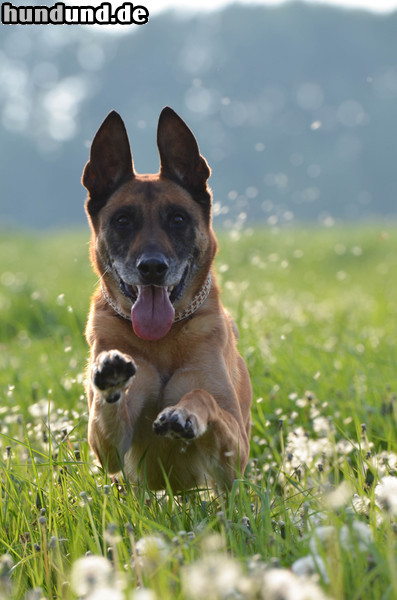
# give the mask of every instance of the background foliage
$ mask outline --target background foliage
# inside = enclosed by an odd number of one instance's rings
[[[232,5],[221,11],[189,16],[168,12],[152,18],[146,26],[129,28],[124,35],[113,35],[96,28],[73,26],[31,27],[22,26],[2,27],[0,42],[0,128],[1,132],[0,171],[3,189],[0,200],[1,218],[14,224],[44,227],[85,222],[81,208],[85,193],[79,182],[88,154],[88,144],[109,110],[117,109],[125,120],[130,135],[137,171],[156,172],[158,165],[155,137],[158,116],[163,105],[171,105],[191,126],[213,170],[212,180],[219,223],[234,221],[242,214],[252,221],[326,220],[330,217],[349,220],[371,216],[395,216],[397,144],[393,126],[397,118],[397,48],[396,43],[397,13],[381,17],[358,11],[348,11],[294,2],[273,8]]]

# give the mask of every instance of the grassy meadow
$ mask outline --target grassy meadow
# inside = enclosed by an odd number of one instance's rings
[[[204,489],[173,498],[172,493],[154,494],[142,488],[133,489],[124,480],[112,481],[96,464],[86,441],[87,409],[83,386],[87,356],[84,328],[90,295],[97,283],[88,263],[88,232],[14,235],[3,232],[0,237],[0,458],[1,480],[0,534],[0,599],[179,600],[232,600],[397,599],[397,247],[397,227],[369,225],[360,227],[306,228],[244,230],[221,233],[217,269],[225,303],[241,329],[239,347],[249,366],[253,387],[251,458],[246,474],[225,497]]]

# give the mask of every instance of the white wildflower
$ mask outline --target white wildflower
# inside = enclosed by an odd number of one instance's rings
[[[329,419],[323,416],[319,415],[313,421],[313,429],[317,434],[321,436],[325,436],[329,434],[331,431],[331,425]]]
[[[349,440],[345,439],[341,439],[336,443],[335,447],[337,455],[341,455],[341,456],[350,454],[357,446],[357,445]]]
[[[391,471],[397,471],[397,456],[395,453],[383,451],[379,454],[376,454],[372,457],[371,462],[373,468],[376,472],[378,477],[383,478],[389,475]]]
[[[14,563],[10,555],[7,553],[0,557],[0,599],[11,597],[12,588],[11,575]]]
[[[373,541],[372,532],[368,524],[357,520],[354,520],[350,526],[344,525],[341,529],[339,534],[341,546],[347,548],[352,552],[356,546],[362,552],[368,551],[369,547]]]
[[[225,555],[210,555],[184,568],[182,572],[182,586],[185,597],[195,600],[201,600],[204,598],[207,600],[220,600],[225,598],[234,597],[237,591],[244,580],[239,563]]]
[[[94,591],[112,586],[113,573],[111,564],[108,560],[101,556],[90,555],[78,559],[72,566],[71,580],[72,588],[78,596],[86,597],[93,594]]]
[[[322,590],[314,582],[298,577],[290,571],[283,569],[271,569],[264,574],[263,588],[263,597],[267,600],[325,600],[326,597]]]
[[[325,437],[321,437],[317,439],[313,439],[309,438],[305,430],[301,427],[298,427],[287,434],[287,442],[285,450],[285,457],[291,457],[290,464],[290,469],[294,470],[303,465],[305,465],[310,468],[316,465],[320,457],[325,456],[332,456],[333,452],[333,447],[331,441]]]
[[[314,576],[320,574],[324,582],[329,583],[329,579],[324,561],[322,558],[316,555],[308,555],[298,559],[292,564],[291,569],[297,576],[309,578]]]
[[[308,528],[312,531],[316,528],[321,525],[326,521],[328,520],[329,516],[327,512],[323,512],[318,511],[311,513],[307,518],[307,522]]]
[[[339,486],[328,491],[324,494],[324,498],[326,506],[332,510],[337,510],[347,505],[350,500],[352,496],[351,486],[344,480]]]
[[[211,554],[217,554],[225,549],[225,544],[223,539],[221,535],[214,533],[205,537],[202,543],[202,548],[205,555]]]
[[[132,599],[133,600],[157,600],[157,597],[154,591],[150,589],[145,588],[141,588],[133,592]]]
[[[373,540],[371,529],[368,524],[355,520],[349,525],[343,525],[339,531],[333,526],[322,526],[315,528],[309,543],[309,547],[312,555],[317,556],[326,553],[330,554],[333,548],[340,544],[344,548],[352,552],[357,548],[362,552],[366,551]]]
[[[316,565],[314,559],[312,555],[308,555],[298,559],[292,564],[291,568],[294,573],[299,576],[304,576],[309,577],[317,573]]]
[[[118,589],[114,587],[107,586],[99,589],[98,588],[91,592],[86,598],[86,600],[123,600],[124,596],[122,592]]]
[[[141,538],[136,544],[136,550],[139,560],[140,565],[143,570],[151,571],[155,569],[166,561],[169,555],[169,547],[165,540],[160,535],[149,535]]]
[[[7,553],[0,556],[0,579],[7,578],[10,576],[14,563],[10,555],[10,554]]]
[[[48,417],[49,411],[49,400],[47,399],[42,399],[37,402],[29,406],[28,409],[31,416],[35,418],[44,419]]]
[[[376,485],[375,490],[375,495],[376,501],[380,508],[387,512],[391,516],[397,516],[397,478],[392,476],[387,476],[382,478],[380,482]]]
[[[293,564],[292,569],[296,574],[303,575],[320,574],[325,582],[329,583],[328,572],[332,573],[334,569],[342,548],[354,556],[357,551],[361,553],[369,553],[370,546],[373,541],[372,533],[368,524],[356,520],[348,525],[343,525],[339,530],[333,526],[320,526],[314,529],[313,534],[309,542],[309,547],[311,555],[298,560]]]
[[[361,496],[357,494],[354,494],[352,500],[352,505],[357,514],[365,516],[369,516],[370,508],[370,499],[366,496]]]
[[[34,588],[32,589],[27,591],[26,595],[24,597],[25,600],[46,600],[43,590],[40,588]]]

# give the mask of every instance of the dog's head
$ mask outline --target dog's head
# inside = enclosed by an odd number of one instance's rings
[[[100,127],[92,143],[89,161],[85,167],[82,180],[89,193],[86,209],[93,233],[92,237],[91,256],[94,267],[119,305],[132,310],[132,320],[135,332],[140,338],[153,340],[163,338],[172,326],[175,310],[183,309],[200,289],[208,275],[216,250],[216,243],[211,224],[211,193],[207,183],[211,171],[201,155],[194,135],[180,117],[171,108],[164,108],[159,118],[157,140],[160,157],[160,172],[155,175],[140,175],[135,173],[127,133],[121,117],[115,112],[111,112]]]

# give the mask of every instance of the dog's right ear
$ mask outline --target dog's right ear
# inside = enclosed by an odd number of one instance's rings
[[[117,112],[112,111],[106,118],[97,132],[91,146],[89,161],[86,165],[83,173],[82,182],[89,192],[89,197],[87,208],[90,214],[98,212],[112,193],[123,183],[134,176],[134,171],[129,141],[123,120]]]

